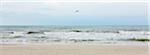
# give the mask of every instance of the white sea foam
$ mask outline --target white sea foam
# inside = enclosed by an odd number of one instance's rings
[[[114,41],[122,39],[138,38],[138,39],[142,38],[144,39],[148,38],[148,35],[145,35],[146,31],[145,33],[140,33],[140,34],[136,32],[137,33],[130,33],[132,32],[126,33],[98,33],[92,32],[88,33],[84,32],[44,32],[44,34],[29,34],[21,33],[17,33],[6,35],[1,35],[0,38],[1,36],[0,42],[4,42],[2,43],[8,42],[6,43],[11,42],[15,43],[20,42],[47,42],[47,43],[51,41],[63,41],[76,40],[80,41],[84,40],[82,41],[89,41],[87,40],[95,41],[93,40],[98,41],[111,41],[115,40]]]
[[[106,43],[110,42],[111,43],[118,42],[120,41],[124,43],[125,42],[129,39],[134,39],[132,38],[139,39],[150,39],[149,37],[150,33],[150,32],[141,28],[142,29],[138,28],[139,29],[141,29],[137,31],[135,27],[133,28],[129,28],[129,31],[126,26],[125,29],[117,29],[113,28],[109,29],[105,28],[107,29],[99,28],[90,28],[92,27],[84,28],[86,29],[79,27],[81,28],[76,27],[78,28],[66,28],[68,27],[64,28],[65,27],[57,28],[59,27],[54,28],[50,28],[46,27],[47,28],[39,27],[41,28],[37,27],[27,28],[21,27],[17,28],[11,27],[12,28],[11,30],[9,26],[9,30],[8,28],[1,28],[0,30],[3,30],[1,31],[0,32],[0,44],[14,44],[19,43],[19,44],[36,43],[50,43],[55,42],[57,43],[62,42],[69,43],[67,42],[72,42],[76,43],[83,42],[94,43],[92,42],[102,43]]]

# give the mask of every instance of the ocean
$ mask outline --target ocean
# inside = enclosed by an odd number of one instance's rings
[[[84,25],[80,26],[59,26],[54,25],[46,26],[33,26],[29,25],[31,26],[0,26],[0,44],[40,44],[38,43],[43,44],[60,43],[73,43],[71,44],[78,43],[85,43],[89,44],[91,43],[102,44],[106,44],[123,43],[143,43],[147,42],[144,40],[149,40],[148,36],[150,35],[149,27],[146,25],[114,25],[116,26],[110,25],[94,25],[88,26]]]

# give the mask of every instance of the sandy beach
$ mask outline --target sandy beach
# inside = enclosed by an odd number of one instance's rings
[[[148,53],[148,49],[149,49],[147,45],[78,45],[72,44],[68,45],[54,44],[52,45],[0,45],[0,55],[149,55]]]

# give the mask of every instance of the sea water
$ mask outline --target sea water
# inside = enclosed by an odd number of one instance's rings
[[[114,25],[116,26],[110,25],[98,25],[84,26],[86,25],[78,26],[59,26],[51,25],[49,26],[0,26],[0,44],[30,44],[34,43],[34,44],[38,43],[42,44],[47,43],[45,44],[58,43],[95,43],[99,44],[104,43],[110,44],[111,43],[126,43],[131,42],[140,43],[137,41],[132,41],[128,39],[149,39],[148,36],[150,35],[149,28],[147,25],[119,25],[121,26]]]

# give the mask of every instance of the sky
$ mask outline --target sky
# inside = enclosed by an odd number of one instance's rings
[[[68,0],[47,0],[1,0],[0,5],[0,25],[148,25],[148,3],[144,1],[148,1],[146,0],[107,0],[87,0],[91,2],[88,2],[84,0],[69,0],[69,3]],[[93,1],[95,2],[92,2]],[[77,11],[79,12],[76,12]]]
[[[136,1],[134,2],[139,1],[149,1],[147,0],[0,0],[3,1],[130,1],[128,2],[132,1]]]

